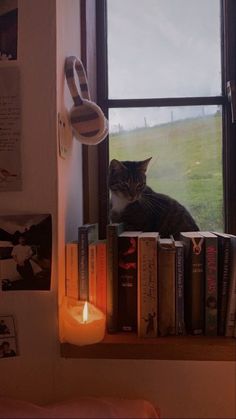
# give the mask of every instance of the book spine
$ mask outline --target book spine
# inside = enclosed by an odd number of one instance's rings
[[[119,330],[124,331],[137,332],[137,237],[118,237],[119,244],[118,273],[118,324]]]
[[[80,227],[79,230],[79,254],[78,256],[79,260],[79,264],[80,286],[79,293],[80,295],[80,300],[88,301],[89,299],[89,295],[88,264],[88,232],[86,228]]]
[[[230,279],[229,284],[228,299],[227,312],[226,319],[225,336],[229,337],[233,337],[234,335],[234,331],[236,323],[236,237],[232,237],[231,239],[230,260],[231,261],[230,266]]]
[[[107,228],[107,329],[109,333],[114,333],[118,331],[118,236],[122,230],[122,225],[108,225]]]
[[[159,250],[159,272],[158,276],[159,280],[158,286],[159,292],[159,309],[158,313],[159,333],[160,336],[172,335],[176,334],[176,327],[175,304],[175,249],[171,248],[162,248],[160,245]]]
[[[210,336],[216,336],[218,332],[218,318],[217,314],[218,309],[217,298],[218,271],[218,250],[217,237],[205,237],[205,335]]]
[[[66,243],[66,296],[70,298],[77,299],[79,298],[79,286],[78,265],[78,243]]]
[[[204,269],[204,239],[196,238],[190,238],[184,239],[186,246],[187,251],[186,254],[186,271],[185,292],[185,318],[186,330],[188,334],[198,335],[203,334],[204,330],[204,291],[205,286]]]
[[[89,261],[88,254],[88,250],[89,244],[98,240],[98,224],[88,224],[83,226],[79,227],[78,231],[79,251],[78,257],[79,261],[80,288],[79,292],[80,294],[80,300],[89,301],[89,280],[88,265]]]
[[[219,289],[218,298],[219,302],[218,325],[218,334],[223,337],[225,334],[227,307],[228,292],[229,284],[230,260],[230,237],[225,238],[219,237],[219,246],[218,250],[219,260]]]
[[[97,243],[97,260],[96,291],[96,304],[99,309],[105,314],[106,314],[107,298],[107,272],[106,247],[107,247],[105,242],[101,243]]]
[[[89,273],[89,300],[92,304],[96,305],[96,277],[97,269],[96,265],[97,259],[97,254],[96,247],[97,247],[96,243],[91,243],[89,246],[89,269],[88,267]]]
[[[184,309],[184,250],[183,246],[177,246],[176,249],[176,334],[179,335],[184,335],[185,333]]]
[[[157,312],[158,308],[157,293],[157,240],[150,238],[139,238],[138,241],[138,333],[139,337],[157,337]]]

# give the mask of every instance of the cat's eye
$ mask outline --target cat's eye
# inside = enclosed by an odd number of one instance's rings
[[[126,182],[121,182],[120,186],[121,188],[121,189],[125,190],[129,190],[130,187],[128,183]]]
[[[117,184],[111,184],[110,187],[111,190],[115,192],[116,191],[119,189]]]
[[[143,189],[144,187],[144,183],[138,183],[136,187],[137,192],[138,191]]]

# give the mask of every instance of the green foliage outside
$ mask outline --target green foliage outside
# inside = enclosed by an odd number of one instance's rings
[[[214,230],[223,231],[223,192],[222,169],[222,142],[221,115],[218,113],[214,115],[182,120],[156,126],[122,132],[110,135],[110,159],[115,158],[121,160],[142,160],[153,156],[147,176],[147,183],[156,191],[172,196],[187,207],[197,222],[201,230]]]

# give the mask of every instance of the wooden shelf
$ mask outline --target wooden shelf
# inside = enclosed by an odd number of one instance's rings
[[[168,360],[188,360],[211,361],[236,361],[236,338],[193,336],[163,337],[152,339],[141,339],[132,334],[122,334],[107,335],[103,341],[98,344],[83,346],[78,346],[65,343],[61,344],[61,356],[67,358],[114,359],[145,359]]]

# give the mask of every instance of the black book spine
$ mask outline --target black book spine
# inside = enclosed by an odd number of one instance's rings
[[[184,308],[184,247],[182,246],[176,246],[176,333],[177,335],[181,335],[185,334]]]
[[[119,237],[118,242],[119,255],[118,260],[118,322],[119,330],[124,331],[137,332],[137,237]]]
[[[123,230],[123,224],[111,224],[107,226],[107,329],[109,333],[114,333],[118,331],[118,236]]]
[[[204,258],[204,239],[198,236],[196,237],[182,237],[185,245],[185,273],[186,271],[185,280],[185,321],[187,334],[199,335],[204,333],[204,313],[205,299],[204,300],[205,291]]]

